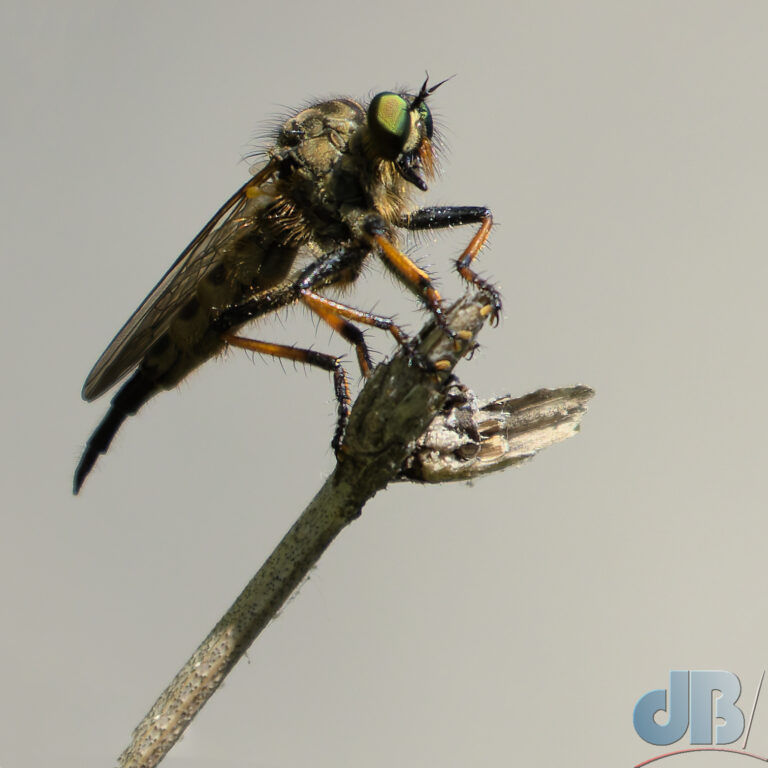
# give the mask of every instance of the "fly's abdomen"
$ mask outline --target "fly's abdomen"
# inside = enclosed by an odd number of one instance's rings
[[[220,330],[214,330],[213,325],[221,310],[241,303],[247,299],[268,291],[286,280],[295,261],[297,248],[282,245],[278,240],[257,228],[222,249],[217,262],[199,281],[192,297],[176,311],[168,324],[167,330],[151,345],[140,367],[148,377],[156,382],[159,388],[166,389],[174,387],[196,367],[221,351]]]
[[[158,392],[175,386],[197,367],[222,350],[221,330],[214,328],[214,322],[221,310],[240,303],[245,299],[268,291],[286,280],[289,276],[298,248],[285,246],[275,238],[255,230],[220,249],[215,265],[200,277],[191,296],[172,316],[165,331],[159,335],[148,350],[136,371],[118,390],[106,415],[89,440],[75,474],[74,493],[78,492],[85,478],[94,465],[99,455],[105,453],[122,423]]]

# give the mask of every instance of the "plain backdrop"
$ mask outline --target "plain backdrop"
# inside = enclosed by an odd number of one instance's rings
[[[111,766],[146,710],[282,536],[331,469],[334,402],[327,374],[239,354],[206,365],[176,391],[162,394],[125,426],[76,499],[70,481],[81,448],[108,405],[80,401],[83,378],[111,338],[195,233],[247,176],[246,154],[260,146],[276,117],[315,98],[344,94],[366,99],[376,92],[456,75],[430,101],[447,146],[443,175],[419,202],[489,205],[498,221],[479,265],[504,291],[504,321],[481,335],[482,350],[458,369],[463,381],[488,396],[584,382],[598,391],[579,436],[523,466],[469,485],[389,488],[337,541],[164,762],[179,768],[633,765],[660,752],[634,733],[631,712],[642,693],[668,685],[670,669],[727,669],[741,677],[747,711],[768,658],[768,623],[762,602],[766,580],[766,298],[768,239],[768,5],[762,0],[636,0],[382,3],[5,2],[0,10],[2,341],[0,600],[0,768]],[[351,297],[356,306],[398,316],[412,330],[424,321],[415,301],[374,265]],[[451,267],[472,232],[460,229],[408,245],[450,298],[464,290]],[[344,342],[297,309],[263,324],[256,336],[307,345],[355,359]],[[748,747],[768,754],[768,714],[758,706]],[[677,757],[697,766],[726,764],[727,755]],[[378,356],[393,348],[386,334],[368,334]]]

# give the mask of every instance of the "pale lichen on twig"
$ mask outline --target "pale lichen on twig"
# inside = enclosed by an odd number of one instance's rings
[[[501,398],[482,404],[450,374],[455,364],[474,347],[474,339],[490,313],[486,297],[481,292],[462,299],[445,312],[447,324],[457,336],[451,338],[431,320],[418,336],[415,353],[404,348],[376,368],[354,404],[345,434],[343,459],[252,580],[162,694],[134,732],[131,743],[119,758],[120,768],[151,768],[158,764],[254,640],[299,585],[339,532],[359,515],[366,501],[393,480],[445,481],[466,480],[529,458],[542,448],[573,435],[592,391],[586,387],[539,391],[521,398]]]

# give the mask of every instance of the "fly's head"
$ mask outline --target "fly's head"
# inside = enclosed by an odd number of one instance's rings
[[[416,96],[403,93],[383,92],[376,95],[369,104],[367,112],[368,151],[374,158],[391,165],[401,178],[423,191],[427,190],[426,180],[434,177],[435,169],[432,116],[426,102],[429,95],[442,85],[444,81],[428,88],[428,77]]]

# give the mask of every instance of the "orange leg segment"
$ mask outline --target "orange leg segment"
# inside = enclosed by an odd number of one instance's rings
[[[346,340],[355,346],[362,375],[366,377],[370,374],[371,362],[362,331],[348,321],[352,320],[388,331],[400,345],[405,344],[407,340],[405,335],[391,318],[377,315],[348,306],[319,295],[308,290],[304,290],[301,294],[301,301]]]
[[[475,258],[488,239],[493,221],[490,214],[483,219],[480,227],[462,254],[457,261],[457,268],[460,274],[468,281],[477,284],[479,279],[476,273],[469,266]]]
[[[481,249],[485,244],[489,236],[493,221],[490,213],[483,219],[480,227],[456,263],[457,270],[462,277],[471,284],[475,285],[490,296],[492,300],[491,309],[493,313],[492,320],[493,325],[498,325],[501,308],[501,300],[496,288],[487,281],[479,276],[475,270],[470,266]]]
[[[370,235],[372,241],[379,249],[384,260],[406,285],[423,297],[425,302],[434,315],[438,323],[451,336],[455,336],[452,330],[448,328],[442,311],[440,295],[433,285],[429,275],[417,266],[408,256],[403,253],[382,234],[375,233]]]

